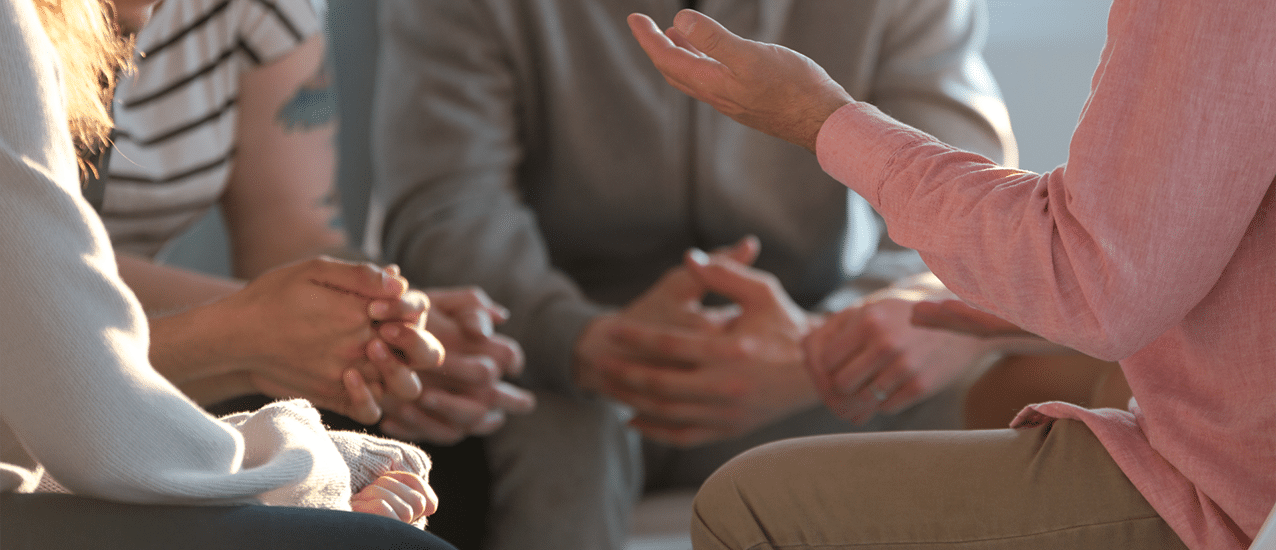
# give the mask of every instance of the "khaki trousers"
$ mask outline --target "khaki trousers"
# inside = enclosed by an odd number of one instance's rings
[[[696,549],[919,549],[1174,549],[1186,547],[1130,483],[1084,424],[1062,419],[1049,426],[1020,430],[989,430],[954,432],[901,432],[807,437],[777,442],[750,451],[732,460],[710,477],[696,497],[691,537]]]

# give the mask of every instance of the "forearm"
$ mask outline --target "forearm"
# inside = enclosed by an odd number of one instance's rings
[[[153,367],[196,402],[204,405],[255,392],[242,365],[219,355],[226,342],[219,342],[218,322],[210,318],[210,311],[205,305],[242,289],[242,283],[180,268],[158,264],[135,256],[120,254],[117,259],[121,277],[138,296],[149,316],[150,340],[149,356]]]
[[[231,294],[243,287],[243,282],[218,277],[182,268],[158,264],[153,261],[124,253],[120,253],[116,256],[121,278],[137,296],[147,314],[152,316],[184,310],[213,301]]]
[[[232,338],[224,330],[223,322],[216,313],[216,306],[203,306],[168,315],[149,318],[150,338],[149,356],[152,366],[161,374],[199,404],[209,404],[234,397],[255,393],[243,363],[225,355],[226,341]]]

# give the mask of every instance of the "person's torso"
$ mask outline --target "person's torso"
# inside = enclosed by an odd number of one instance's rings
[[[754,233],[764,243],[758,266],[777,275],[797,301],[808,307],[859,271],[876,249],[881,234],[877,219],[865,202],[825,174],[809,151],[744,127],[674,89],[657,73],[630,34],[624,16],[640,10],[666,25],[684,1],[577,2],[489,0],[498,33],[507,45],[518,97],[519,131],[526,155],[519,169],[520,193],[536,214],[555,264],[570,274],[593,298],[618,304],[641,291],[665,270],[677,264],[687,247],[715,248]],[[837,2],[701,0],[696,7],[747,38],[784,44],[814,59],[856,97],[869,97],[889,9],[879,2]]]
[[[137,38],[136,72],[121,78],[114,104],[115,144],[108,170],[102,216],[116,249],[151,257],[218,202],[233,168],[240,74],[293,49],[320,27],[309,0],[290,0],[268,3],[239,0],[170,0],[160,5]]]

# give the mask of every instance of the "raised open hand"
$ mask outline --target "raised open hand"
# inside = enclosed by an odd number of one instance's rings
[[[825,120],[837,109],[853,101],[850,95],[821,68],[807,57],[782,46],[751,41],[735,35],[710,18],[693,10],[681,10],[675,18],[672,27],[663,34],[647,15],[631,14],[627,19],[634,36],[658,69],[671,85],[741,123],[814,151],[816,137]]]

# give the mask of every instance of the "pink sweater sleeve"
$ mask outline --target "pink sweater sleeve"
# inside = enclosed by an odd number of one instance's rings
[[[1227,3],[1117,0],[1109,22],[1109,40],[1093,82],[1093,89],[1071,143],[1068,164],[1042,175],[1001,168],[977,156],[952,149],[915,130],[900,125],[866,104],[852,104],[835,113],[821,129],[817,150],[821,164],[829,173],[865,196],[887,219],[892,238],[921,252],[931,269],[961,296],[1043,336],[1103,358],[1120,359],[1140,349],[1177,322],[1210,291],[1228,263],[1276,173],[1276,100],[1276,18],[1272,4],[1259,0]]]

